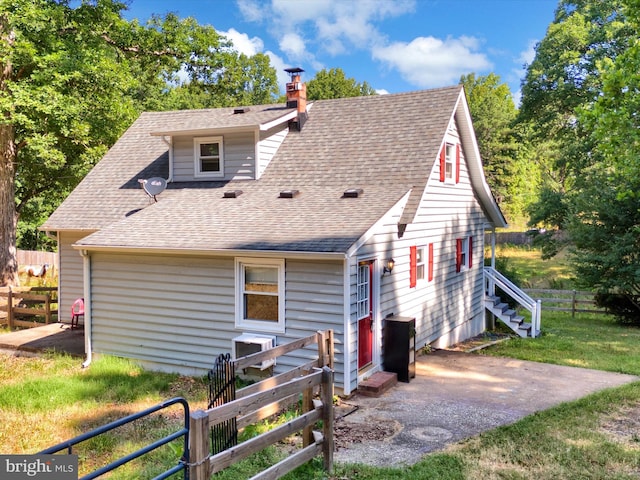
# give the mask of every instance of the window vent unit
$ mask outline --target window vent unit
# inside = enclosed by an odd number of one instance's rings
[[[232,358],[233,360],[253,354],[271,349],[275,347],[276,339],[274,336],[244,333],[232,339]],[[252,365],[253,368],[264,370],[276,364],[275,359],[269,359],[256,365]]]
[[[250,111],[250,108],[248,107],[242,107],[240,108],[235,108],[234,110],[234,114],[242,114],[246,113]]]
[[[297,190],[284,190],[280,192],[279,197],[280,198],[292,198],[296,197],[299,193],[299,191]]]
[[[363,189],[356,188],[358,189],[349,189],[344,191],[343,196],[345,198],[357,198],[363,194]]]
[[[225,191],[223,195],[223,198],[236,198],[240,196],[243,192],[242,190],[228,190],[230,191]]]

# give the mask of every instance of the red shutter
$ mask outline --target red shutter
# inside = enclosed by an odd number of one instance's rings
[[[472,268],[473,264],[472,256],[473,252],[473,237],[470,236],[469,239],[468,243],[469,247],[468,256],[468,264],[469,268]]]
[[[461,239],[457,239],[456,242],[456,272],[460,272],[461,271],[462,263],[462,254],[463,240]]]
[[[447,144],[443,145],[440,154],[440,181],[443,182],[445,181],[446,161],[446,145]]]
[[[459,184],[460,178],[460,144],[456,144],[456,174],[455,172],[456,177],[454,178],[456,178],[455,182]]]
[[[410,249],[410,288],[416,287],[417,282],[417,250],[416,246],[411,246]]]
[[[434,250],[433,243],[430,243],[428,249],[428,281],[432,281],[434,277]]]

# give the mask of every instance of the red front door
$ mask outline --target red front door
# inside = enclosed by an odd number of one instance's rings
[[[373,281],[373,262],[369,261],[365,262],[360,262],[358,266],[357,283],[357,300],[358,322],[358,368],[360,369],[372,363],[373,353],[373,328],[372,293]]]

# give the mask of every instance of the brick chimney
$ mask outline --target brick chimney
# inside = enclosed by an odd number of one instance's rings
[[[287,106],[289,108],[297,108],[298,116],[291,122],[293,127],[300,131],[307,119],[306,100],[306,84],[301,81],[301,74],[304,70],[297,67],[285,69],[286,72],[290,74],[291,78],[290,82],[286,84]]]

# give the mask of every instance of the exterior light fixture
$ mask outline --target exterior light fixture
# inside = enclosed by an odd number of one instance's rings
[[[386,263],[383,267],[383,276],[388,273],[389,274],[391,274],[395,264],[395,262],[393,258],[389,258]]]

